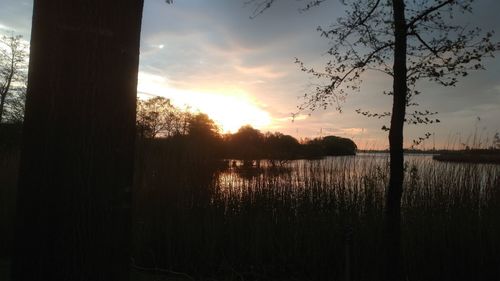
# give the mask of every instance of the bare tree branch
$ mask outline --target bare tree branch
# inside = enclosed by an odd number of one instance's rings
[[[407,23],[407,28],[413,28],[417,22],[418,22],[422,20],[429,15],[434,12],[442,8],[447,5],[452,4],[457,1],[455,0],[448,0],[441,2],[441,3],[434,6],[430,7],[423,11],[419,14],[413,18]]]

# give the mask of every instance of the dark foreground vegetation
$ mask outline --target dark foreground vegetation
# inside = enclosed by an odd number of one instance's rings
[[[134,272],[144,275],[154,274],[172,278],[203,280],[383,280],[383,215],[384,189],[387,184],[388,167],[386,158],[366,155],[327,158],[322,160],[302,160],[289,162],[277,168],[265,163],[259,168],[229,167],[196,151],[178,149],[181,144],[165,145],[166,140],[143,140],[137,142],[134,197],[133,234],[133,260]],[[433,162],[428,156],[407,162],[405,174],[405,193],[403,199],[403,231],[404,267],[407,280],[500,280],[500,219],[500,169],[494,165],[456,164]],[[15,150],[3,150],[0,159],[1,253],[10,254],[18,154]]]
[[[387,183],[387,161],[375,158],[351,157],[330,158],[319,161],[305,161],[293,162],[278,172],[269,167],[253,177],[240,177],[237,170],[217,172],[204,162],[192,159],[179,166],[170,160],[181,156],[160,147],[141,147],[141,168],[136,169],[135,226],[134,254],[136,265],[186,273],[196,279],[235,280],[345,280],[347,274],[350,280],[382,280],[384,189]],[[459,165],[434,163],[428,159],[408,163],[405,175],[405,193],[403,201],[403,230],[405,274],[408,280],[498,280],[500,276],[500,224],[498,217],[500,210],[500,171],[495,166]]]

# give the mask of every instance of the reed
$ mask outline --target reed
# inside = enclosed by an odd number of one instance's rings
[[[234,170],[224,171],[211,169],[211,163],[193,159],[182,164],[165,159],[175,159],[174,151],[150,152],[142,153],[149,162],[158,160],[157,169],[137,167],[137,176],[142,182],[137,184],[135,256],[139,264],[185,273],[198,279],[237,280],[376,280],[382,280],[384,190],[388,180],[387,158],[378,156],[339,157],[313,161],[293,161],[279,171],[265,166],[255,173]],[[407,280],[499,280],[500,248],[500,219],[500,170],[498,166],[441,163],[435,162],[429,157],[417,156],[407,162],[403,208],[403,242]]]
[[[144,273],[167,274],[171,277],[201,280],[383,280],[383,225],[384,191],[388,181],[388,159],[381,154],[335,157],[312,161],[306,160],[291,161],[281,168],[263,165],[258,169],[250,169],[222,167],[219,162],[190,153],[176,145],[140,144],[137,149],[134,196],[134,213],[133,260],[135,267]],[[405,190],[402,203],[404,264],[407,280],[500,280],[500,166],[489,165],[437,162],[428,156],[412,156],[407,159],[405,175]],[[19,152],[2,152],[0,159],[0,251],[5,256],[10,254]]]

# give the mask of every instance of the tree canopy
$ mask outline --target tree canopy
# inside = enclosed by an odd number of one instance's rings
[[[13,35],[0,37],[0,122],[19,123],[23,121],[24,117],[24,103],[26,94],[27,72],[28,53],[26,44],[22,40],[22,35]]]

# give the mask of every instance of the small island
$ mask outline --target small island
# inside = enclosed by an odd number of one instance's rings
[[[439,154],[433,156],[434,160],[446,162],[472,163],[485,164],[500,164],[500,149],[465,149],[467,150],[449,151],[443,152]]]

